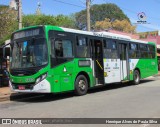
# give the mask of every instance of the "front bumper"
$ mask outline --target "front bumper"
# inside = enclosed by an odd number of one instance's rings
[[[39,93],[50,93],[51,91],[51,87],[49,82],[45,79],[35,85],[32,86],[32,88],[28,89],[21,90],[17,88],[14,87],[11,81],[9,81],[9,84],[11,91],[16,92],[24,92]],[[18,85],[22,86],[25,84],[20,84]],[[27,87],[27,84],[26,85]]]

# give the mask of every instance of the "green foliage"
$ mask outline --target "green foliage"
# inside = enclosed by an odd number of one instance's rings
[[[4,44],[5,40],[9,39],[11,34],[13,31],[14,30],[18,28],[18,26],[16,22],[17,22],[17,13],[16,11],[9,8],[9,6],[1,5],[0,6],[0,45]]]
[[[112,20],[121,20],[125,19],[129,21],[130,23],[129,19],[117,5],[109,3],[110,4],[104,4],[98,5],[96,4],[92,6],[90,10],[91,16],[90,15],[91,19],[91,25],[94,29],[94,23],[95,25],[96,21],[102,21],[106,19],[104,18],[108,18]],[[79,29],[85,29],[86,27],[86,10],[83,10],[75,14],[76,24]]]
[[[56,16],[46,15],[24,15],[23,18],[23,25],[24,27],[36,25],[50,25],[61,26],[71,28],[75,28],[75,23],[73,19],[68,16],[60,15]]]
[[[95,30],[107,30],[112,29],[125,32],[130,33],[135,33],[136,26],[132,26],[130,22],[127,20],[126,19],[122,20],[116,20],[111,22],[109,18],[105,18],[105,20],[101,21],[97,21],[95,24]]]
[[[23,15],[23,27],[33,26],[38,25],[52,25],[65,27],[70,28],[75,28],[75,21],[73,17],[72,16],[56,15],[58,16],[46,15],[38,15],[33,14],[29,15]],[[0,6],[0,38],[0,45],[4,44],[5,40],[9,39],[11,35],[11,33],[18,29],[17,12],[14,11],[8,8],[10,7],[6,6]],[[3,13],[6,12],[8,13]]]

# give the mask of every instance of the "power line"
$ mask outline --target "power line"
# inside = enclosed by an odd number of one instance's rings
[[[65,4],[78,7],[80,8],[84,8],[82,9],[86,8],[84,6],[80,6],[75,4],[70,3],[58,0],[53,0],[53,1]]]
[[[86,4],[86,0],[79,0],[81,3]],[[93,4],[94,0],[90,0],[90,6]]]
[[[134,11],[127,8],[121,7],[123,9],[135,14],[136,14],[138,13]],[[149,29],[156,29],[154,28],[147,27],[142,24],[137,24],[141,27],[143,27]],[[150,18],[155,18],[153,19],[160,20],[158,18],[150,17],[149,15]],[[102,0],[104,1],[108,3],[109,3],[108,0]],[[132,23],[134,24],[133,21]],[[149,16],[147,16],[147,17],[148,17]]]
[[[153,28],[142,25],[137,26],[140,27],[141,27],[152,30],[153,31],[154,29],[154,31],[159,29],[157,28]]]
[[[127,8],[121,7],[123,9],[135,14],[136,14],[138,13],[134,11]],[[159,18],[148,16],[147,17],[157,20],[159,20]],[[102,0],[105,2],[110,3],[106,0]]]
[[[86,4],[86,1],[82,0],[80,0],[81,3]]]
[[[136,14],[138,13],[134,11],[123,7],[120,7],[123,9],[135,14]],[[159,20],[159,18],[148,16],[147,17],[157,20]]]
[[[145,24],[139,24],[135,23],[136,21],[135,19],[131,18],[131,23],[137,26],[138,24],[138,27],[143,27],[149,29],[155,30],[159,29],[158,25],[156,24],[152,24],[154,23],[150,24],[151,23]],[[134,21],[135,21],[135,22],[134,22]]]

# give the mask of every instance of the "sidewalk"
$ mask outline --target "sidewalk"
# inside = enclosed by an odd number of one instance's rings
[[[0,88],[0,102],[4,101],[8,101],[13,100],[21,99],[32,96],[34,95],[30,93],[20,93],[12,92],[9,87],[4,87]]]
[[[26,93],[17,93],[11,92],[10,88],[8,87],[3,87],[1,88],[0,89],[0,102],[3,101],[11,100],[11,98],[21,98],[26,97],[22,95],[28,94]],[[153,77],[160,76],[160,70],[159,73]],[[20,97],[20,96],[21,96],[22,97]]]
[[[10,100],[10,96],[13,92],[12,93],[9,87],[3,87],[1,88],[0,89],[0,102],[3,101]]]

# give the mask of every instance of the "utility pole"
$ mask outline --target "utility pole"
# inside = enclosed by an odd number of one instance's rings
[[[90,0],[86,0],[86,4],[87,16],[87,31],[90,31]]]
[[[23,28],[22,27],[22,1],[20,0],[15,0],[17,4],[18,10],[18,19],[19,29]]]

